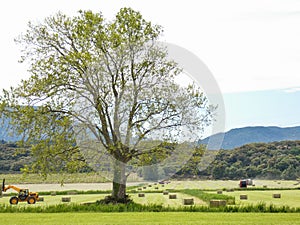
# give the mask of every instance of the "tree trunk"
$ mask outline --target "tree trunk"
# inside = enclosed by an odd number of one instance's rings
[[[127,202],[126,189],[126,184],[127,178],[125,173],[126,165],[126,164],[117,160],[114,163],[114,171],[113,184],[112,197],[115,201],[123,203],[125,203]]]

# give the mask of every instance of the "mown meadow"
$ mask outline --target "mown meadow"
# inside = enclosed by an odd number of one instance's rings
[[[0,200],[1,223],[6,224],[64,224],[154,224],[225,224],[284,224],[299,224],[300,218],[300,189],[298,181],[284,181],[256,180],[255,185],[245,189],[238,188],[238,181],[229,180],[177,181],[172,181],[164,184],[145,182],[139,182],[129,183],[127,191],[134,203],[127,205],[102,205],[98,201],[109,195],[111,187],[109,183],[71,183],[61,186],[57,183],[19,184],[23,187],[28,187],[37,191],[41,188],[40,194],[45,200],[32,205],[23,202],[16,205],[9,205],[9,199],[13,192],[6,193]],[[218,199],[227,201],[227,207],[210,207],[209,201],[213,199]],[[194,205],[183,205],[183,200],[193,198]],[[70,197],[72,202],[62,202],[62,197]],[[273,198],[273,193],[281,193],[281,198]],[[240,195],[247,195],[247,200],[241,200]],[[176,199],[170,199],[169,195],[176,195]],[[12,183],[9,177],[8,182]],[[144,196],[140,197],[141,192]]]

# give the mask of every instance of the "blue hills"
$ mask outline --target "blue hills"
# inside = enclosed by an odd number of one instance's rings
[[[199,143],[207,144],[209,140],[216,140],[224,136],[223,143],[222,141],[221,149],[233,149],[249,143],[267,143],[274,142],[291,140],[292,141],[296,140],[300,140],[300,126],[292,127],[286,127],[286,128],[271,126],[263,127],[265,126],[257,126],[253,127],[246,127],[233,129],[227,132],[215,134],[204,139],[199,141]],[[218,145],[210,142],[210,149],[213,150],[218,149]]]
[[[256,126],[252,127],[246,127],[233,129],[228,131],[229,132],[215,134],[208,137],[204,139],[199,141],[199,143],[204,144],[208,144],[209,140],[211,140],[210,146],[210,150],[219,149],[218,143],[214,143],[214,140],[219,140],[223,135],[224,137],[223,141],[221,145],[221,149],[233,149],[249,143],[266,143],[284,141],[289,141],[300,140],[300,126],[281,128],[283,127],[269,126]],[[14,142],[21,139],[16,135],[7,131],[8,123],[8,119],[1,119],[0,124],[0,141],[10,142]]]

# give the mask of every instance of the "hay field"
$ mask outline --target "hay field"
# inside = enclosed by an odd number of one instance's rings
[[[266,203],[268,205],[272,204],[276,206],[284,206],[284,205],[292,207],[300,207],[300,190],[274,190],[254,191],[250,191],[245,190],[241,191],[229,192],[223,191],[223,194],[231,196],[234,196],[236,200],[236,205],[256,204],[262,202]],[[240,195],[247,195],[247,200],[240,200]],[[281,198],[273,198],[273,194],[279,194],[277,193],[281,194]],[[210,193],[214,193],[216,192],[212,192]]]
[[[170,181],[172,182],[164,186],[167,188],[172,189],[188,189],[215,190],[222,189],[239,188],[239,181],[237,180],[196,180],[190,181],[186,180],[188,181]],[[273,180],[253,180],[255,186],[250,186],[247,188],[264,188],[262,187],[266,186],[269,188],[300,188],[300,183],[299,181],[291,180],[279,180],[281,181]]]

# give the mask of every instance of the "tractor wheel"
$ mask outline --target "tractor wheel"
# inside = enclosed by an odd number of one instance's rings
[[[14,196],[15,197],[11,197],[9,202],[11,202],[9,203],[15,205],[18,204],[18,198]]]
[[[28,197],[27,201],[29,205],[30,204],[35,204],[36,203],[36,199],[33,197]]]

